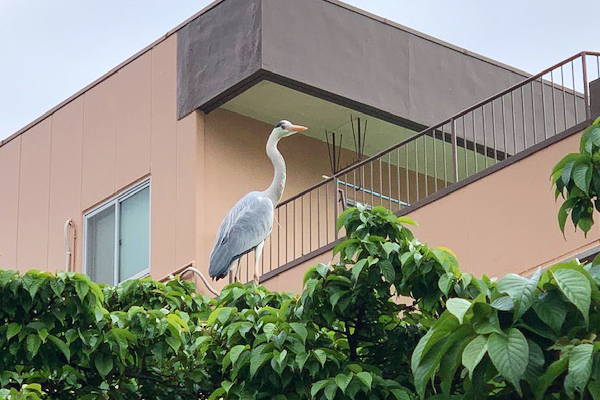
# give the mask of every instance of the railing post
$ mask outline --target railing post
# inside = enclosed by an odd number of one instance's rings
[[[582,53],[581,57],[582,59],[582,68],[584,91],[584,100],[586,120],[590,120],[591,116],[589,93],[587,69],[586,57],[586,53]]]
[[[339,195],[339,191],[337,175],[333,174],[334,190],[334,196],[331,198],[335,199],[334,206],[334,219],[333,223],[334,233],[334,239],[337,240],[338,238],[338,232],[336,224],[337,224],[338,212],[338,204],[340,200]]]
[[[454,183],[458,182],[459,177],[458,172],[458,161],[457,146],[456,123],[454,117],[451,121],[451,129],[452,151],[452,157],[453,167]]]

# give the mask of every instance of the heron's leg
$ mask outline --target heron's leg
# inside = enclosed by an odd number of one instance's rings
[[[259,273],[259,265],[260,257],[261,257],[264,244],[263,240],[255,249],[255,266],[254,277],[254,281],[258,286],[260,274]]]

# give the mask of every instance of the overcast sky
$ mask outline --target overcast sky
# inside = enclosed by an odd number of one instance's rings
[[[211,0],[0,0],[0,140],[14,132],[159,37],[206,5]],[[600,32],[597,19],[600,14],[600,0],[528,0],[483,1],[479,0],[347,0],[348,3],[459,46],[533,73],[537,72],[581,50],[600,50]]]

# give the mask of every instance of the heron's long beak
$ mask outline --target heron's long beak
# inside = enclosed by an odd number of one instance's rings
[[[308,128],[304,126],[296,125],[291,125],[286,128],[286,129],[292,131],[298,132],[307,130]]]

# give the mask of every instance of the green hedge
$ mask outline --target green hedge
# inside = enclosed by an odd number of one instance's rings
[[[251,285],[233,284],[225,288],[217,300],[196,294],[190,283],[176,279],[163,284],[147,279],[128,281],[116,287],[101,286],[78,274],[29,271],[23,275],[10,271],[0,271],[0,398],[19,399],[375,399],[511,399],[515,398],[556,399],[600,399],[600,266],[594,264],[562,263],[528,277],[510,274],[497,281],[460,272],[456,258],[447,248],[432,249],[416,240],[406,225],[413,222],[376,206],[373,210],[352,207],[340,217],[339,227],[344,227],[348,238],[334,249],[341,259],[340,263],[314,266],[305,275],[303,292],[298,296],[276,293]],[[398,297],[415,299],[404,305]]]

